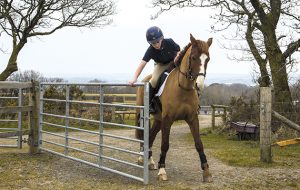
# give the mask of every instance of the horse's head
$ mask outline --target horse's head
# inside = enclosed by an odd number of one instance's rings
[[[204,86],[204,81],[206,74],[207,65],[210,59],[209,50],[209,48],[212,43],[212,38],[210,38],[205,42],[206,41],[197,40],[194,38],[192,34],[190,34],[191,47],[190,58],[190,66],[189,71],[191,76],[198,76],[196,82],[199,89],[202,90]]]

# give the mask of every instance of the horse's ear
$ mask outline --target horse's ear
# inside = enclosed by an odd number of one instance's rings
[[[208,46],[209,48],[212,43],[213,38],[209,38],[207,42]]]
[[[193,43],[197,42],[196,41],[196,39],[192,36],[194,35],[190,34],[190,41]]]

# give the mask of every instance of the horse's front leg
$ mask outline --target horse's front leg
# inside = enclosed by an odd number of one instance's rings
[[[169,143],[170,129],[173,122],[169,118],[165,118],[162,120],[161,131],[162,135],[161,140],[161,150],[160,159],[158,165],[159,170],[158,177],[159,180],[164,181],[168,180],[167,175],[165,169],[165,165],[166,155],[169,148]]]
[[[201,163],[201,167],[203,171],[203,181],[206,182],[212,182],[212,176],[209,170],[209,168],[203,146],[202,142],[200,138],[199,129],[199,123],[198,116],[196,113],[195,116],[188,120],[186,120],[190,128],[195,144],[196,149],[199,155]]]
[[[157,120],[154,120],[153,124],[149,131],[149,156],[148,165],[150,170],[156,170],[157,168],[153,159],[152,155],[152,151],[151,149],[152,147],[157,134],[160,131],[161,127],[161,121]],[[143,157],[141,156],[139,156],[138,160],[138,164],[141,165],[143,165]],[[144,151],[143,143],[141,143],[140,146],[141,152]]]

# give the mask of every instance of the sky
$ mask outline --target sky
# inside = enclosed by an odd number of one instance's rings
[[[212,33],[209,26],[214,22],[209,18],[211,9],[188,8],[172,10],[164,13],[155,20],[149,18],[157,11],[150,7],[150,0],[119,0],[117,3],[117,14],[113,16],[113,23],[100,29],[98,28],[91,29],[83,28],[65,28],[56,32],[51,35],[30,39],[21,52],[18,58],[18,66],[21,71],[28,70],[32,70],[37,71],[47,77],[96,77],[104,73],[109,74],[133,74],[141,60],[148,46],[145,36],[146,30],[151,26],[157,26],[161,28],[164,34],[165,38],[171,38],[183,48],[188,42],[190,33],[197,39],[206,40],[212,36],[214,42],[210,48],[210,61],[208,66],[207,73],[222,74],[250,74],[253,69],[253,63],[239,62],[229,61],[226,55],[232,53],[228,50],[221,49],[222,37],[224,33]],[[153,66],[153,61],[149,61],[142,73],[140,78],[152,72]],[[7,62],[7,57],[1,55],[0,60],[1,64],[0,69],[3,70]]]

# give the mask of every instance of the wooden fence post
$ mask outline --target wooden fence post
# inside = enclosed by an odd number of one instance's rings
[[[224,106],[223,109],[223,121],[226,126],[227,120],[227,107]]]
[[[40,95],[40,90],[38,87],[38,83],[34,82],[32,82],[32,93],[30,99],[30,104],[33,106],[32,113],[30,113],[30,121],[29,119],[30,124],[29,141],[29,152],[30,154],[34,154],[39,153],[38,144],[39,146],[39,113],[40,105],[39,101]]]
[[[264,162],[270,163],[272,162],[271,141],[271,127],[272,103],[271,88],[269,87],[261,87],[260,90],[260,160]]]
[[[215,106],[213,105],[211,105],[212,111],[212,128],[214,131],[215,127]]]
[[[212,112],[212,128],[214,131],[216,124],[216,120],[215,122],[216,117],[222,117],[224,123],[226,126],[227,118],[227,112],[228,106],[222,105],[217,105],[213,104],[212,106],[211,104]],[[223,113],[219,110],[222,109],[223,111]],[[214,112],[218,111],[218,113],[217,114]]]
[[[112,121],[116,121],[116,115],[115,110],[116,112],[116,107],[114,106],[111,107],[112,113]],[[116,103],[117,99],[117,97],[118,96],[114,95],[113,94],[112,103]]]

